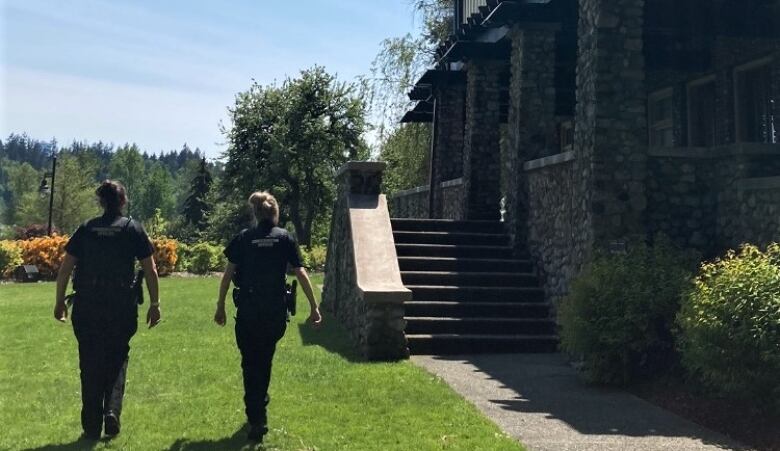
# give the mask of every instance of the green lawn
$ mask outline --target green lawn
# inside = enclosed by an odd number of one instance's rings
[[[437,449],[522,450],[521,446],[502,434],[497,427],[435,377],[407,362],[389,363],[366,363],[359,359],[340,325],[326,315],[324,326],[316,332],[301,324],[309,311],[299,293],[299,314],[291,323],[277,350],[270,393],[269,430],[263,449],[306,450],[412,450]],[[152,331],[141,326],[132,343],[122,433],[112,441],[100,441],[95,449],[160,450],[199,450],[246,449],[239,356],[235,347],[232,316],[227,327],[221,329],[211,322],[218,284],[218,278],[167,279],[160,283],[164,322]],[[80,433],[79,413],[80,405],[76,343],[70,323],[62,326],[50,316],[55,292],[52,282],[33,285],[0,284],[0,449],[38,449],[59,450],[86,449],[76,441]]]

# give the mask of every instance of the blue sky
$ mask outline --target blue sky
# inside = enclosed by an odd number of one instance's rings
[[[347,81],[366,73],[384,38],[410,33],[416,26],[409,0],[299,0],[295,1],[233,0],[0,0],[0,136],[25,132],[38,139],[57,138],[62,145],[75,139],[121,143],[134,142],[149,152],[178,149],[186,142],[215,158],[224,146],[219,124],[227,120],[226,107],[232,104],[235,93],[248,88],[253,79],[265,85],[318,63]]]

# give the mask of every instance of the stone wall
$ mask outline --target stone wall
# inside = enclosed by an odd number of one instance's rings
[[[555,304],[567,293],[569,284],[577,271],[573,259],[573,245],[576,234],[581,233],[581,225],[575,224],[572,212],[579,200],[573,184],[573,153],[567,153],[526,163],[524,172],[528,182],[529,213],[528,218],[528,248],[537,270],[542,278],[547,297]]]
[[[680,246],[693,247],[703,252],[705,256],[714,256],[745,241],[766,245],[767,236],[772,235],[776,222],[774,217],[763,216],[773,204],[771,189],[745,189],[754,186],[745,180],[767,180],[780,175],[780,145],[741,144],[704,149],[653,149],[649,163],[648,200],[648,234],[664,233]]]
[[[464,195],[463,182],[462,178],[453,179],[453,180],[446,181],[441,184],[442,200],[442,213],[440,218],[444,219],[459,220],[465,220],[464,201],[463,203]]]
[[[385,197],[378,192],[385,163],[367,162],[349,162],[338,172],[339,192],[333,211],[326,264],[322,303],[323,310],[331,313],[344,325],[362,355],[369,360],[394,360],[408,357],[409,353],[405,335],[404,302],[411,299],[411,292],[402,285]]]
[[[487,220],[497,220],[500,216],[500,126],[500,76],[507,63],[499,61],[477,59],[468,62],[467,67],[466,109],[464,139],[464,151],[463,169],[465,214],[468,219]]]
[[[573,166],[575,201],[572,222],[578,225],[578,232],[574,234],[573,258],[577,267],[588,258],[594,247],[607,246],[611,240],[629,238],[643,233],[645,212],[647,204],[645,188],[647,149],[647,92],[645,84],[645,66],[643,50],[644,0],[579,0],[577,83],[577,101],[575,117],[575,158]]]
[[[425,219],[429,218],[428,210],[429,200],[429,186],[423,186],[396,193],[390,198],[390,213],[393,218],[416,218]],[[440,183],[439,187],[440,197],[439,202],[441,210],[436,214],[434,218],[443,219],[461,220],[465,219],[465,209],[463,179],[457,178]]]
[[[423,186],[401,191],[393,194],[390,199],[389,206],[391,216],[395,218],[415,218],[422,219],[430,217],[429,212],[430,199],[428,186]]]
[[[557,153],[558,142],[555,138],[557,121],[555,116],[556,100],[555,73],[556,27],[526,25],[525,27],[515,26],[509,34],[512,40],[510,92],[507,131],[507,147],[502,166],[506,168],[506,212],[505,219],[509,233],[515,248],[519,250],[525,247],[527,239],[529,216],[528,182],[522,167],[524,162]]]

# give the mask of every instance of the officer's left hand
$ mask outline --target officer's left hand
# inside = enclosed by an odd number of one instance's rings
[[[146,322],[150,329],[159,324],[161,318],[161,314],[159,306],[150,306],[148,310]]]

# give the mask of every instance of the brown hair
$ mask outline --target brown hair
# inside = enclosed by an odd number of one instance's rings
[[[121,215],[121,209],[126,204],[127,200],[126,190],[120,182],[111,180],[104,180],[95,192],[99,199],[100,203],[106,214]]]
[[[269,224],[274,226],[278,225],[279,217],[279,207],[277,202],[273,195],[266,191],[258,191],[249,196],[248,202],[253,215],[255,224]]]

